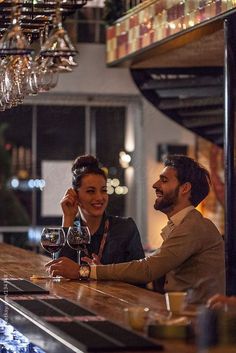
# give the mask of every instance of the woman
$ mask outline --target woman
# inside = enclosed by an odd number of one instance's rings
[[[107,184],[107,178],[104,170],[99,167],[98,161],[94,156],[88,155],[77,157],[72,166],[72,186],[74,187],[67,190],[61,202],[63,216],[62,227],[67,227],[85,224],[89,227],[91,234],[91,243],[87,246],[89,257],[82,257],[82,261],[89,263],[100,264],[105,264],[125,262],[145,257],[137,227],[132,218],[125,218],[109,215],[105,212],[108,203]],[[77,252],[66,245],[61,252],[59,256],[65,256],[77,261]]]

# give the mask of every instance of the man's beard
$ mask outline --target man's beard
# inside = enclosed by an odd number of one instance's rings
[[[160,201],[159,202],[157,198],[154,205],[154,207],[157,211],[158,210],[162,211],[164,213],[172,211],[176,205],[178,201],[178,197],[179,191],[180,186],[178,185],[175,189],[162,197]]]

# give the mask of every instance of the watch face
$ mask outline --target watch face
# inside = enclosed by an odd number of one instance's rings
[[[90,266],[88,265],[81,265],[79,271],[80,279],[88,279],[90,275]]]

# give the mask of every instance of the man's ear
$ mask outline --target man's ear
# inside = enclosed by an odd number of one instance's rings
[[[182,191],[182,193],[185,194],[191,191],[191,183],[189,182],[187,182],[181,185]]]

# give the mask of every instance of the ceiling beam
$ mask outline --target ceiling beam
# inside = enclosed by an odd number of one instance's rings
[[[222,125],[223,123],[223,119],[224,119],[223,115],[221,116],[201,116],[194,118],[186,118],[182,119],[182,122],[184,126],[191,129],[191,128],[200,127],[205,127],[218,125]]]
[[[207,87],[202,86],[202,87],[187,88],[163,89],[156,90],[157,95],[162,99],[163,98],[172,98],[177,97],[180,99],[186,99],[190,100],[191,98],[204,97],[204,98],[211,97],[223,96],[223,87],[216,86],[216,87]]]
[[[204,106],[201,110],[199,106],[197,111],[189,109],[188,108],[184,110],[178,110],[177,112],[180,116],[185,117],[198,117],[203,116],[203,117],[207,116],[208,117],[213,115],[216,116],[222,116],[223,118],[224,112],[222,105],[219,105],[218,108],[210,106],[209,106],[207,110]]]
[[[221,95],[217,97],[208,97],[199,99],[195,98],[189,99],[183,99],[181,100],[177,98],[167,99],[162,99],[158,105],[157,109],[164,110],[168,110],[186,108],[196,108],[206,106],[204,107],[213,106],[211,107],[217,106],[221,103],[223,106],[224,99]],[[157,102],[159,100],[158,96],[157,98]]]
[[[198,88],[202,87],[221,86],[223,89],[223,75],[218,77],[212,76],[202,76],[198,77],[182,78],[178,76],[180,75],[176,75],[176,78],[164,78],[160,77],[159,79],[152,79],[144,83],[141,87],[142,90],[161,89],[185,88],[191,87],[190,88],[196,87]]]

